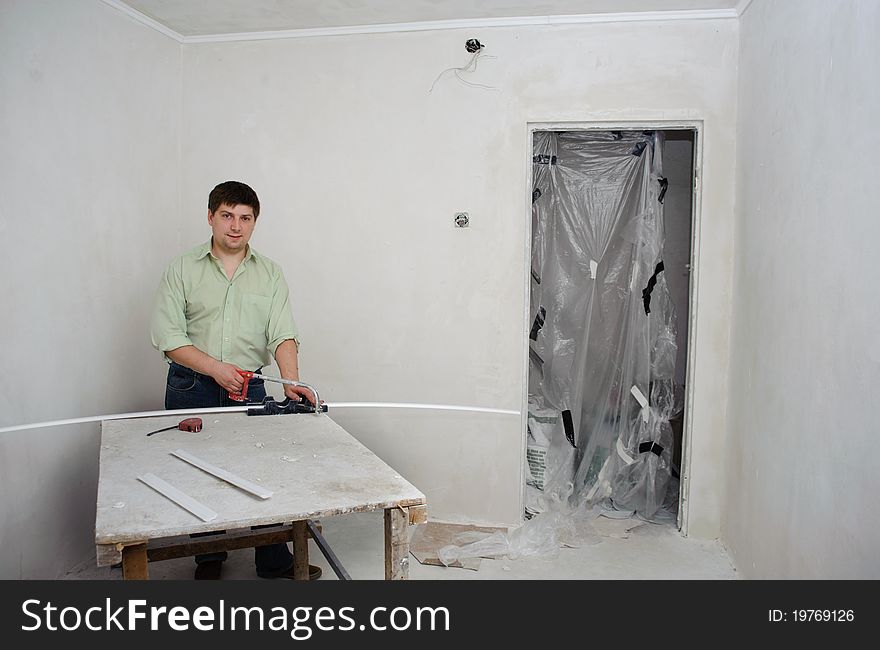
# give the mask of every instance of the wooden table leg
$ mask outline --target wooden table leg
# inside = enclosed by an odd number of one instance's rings
[[[308,534],[306,520],[293,522],[293,535],[292,540],[293,544],[294,566],[294,580],[309,580],[309,565]]]
[[[408,532],[409,516],[407,512],[400,508],[389,508],[384,511],[385,550],[385,580],[409,580],[409,543]]]
[[[122,552],[123,576],[124,580],[149,580],[148,570],[147,547],[146,543],[124,547]]]

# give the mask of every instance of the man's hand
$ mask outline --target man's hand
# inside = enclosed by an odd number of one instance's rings
[[[298,363],[297,356],[298,349],[296,341],[291,338],[282,342],[277,348],[275,353],[276,359],[282,378],[295,381],[299,381]],[[298,401],[303,398],[310,404],[314,405],[314,394],[306,388],[288,385],[284,384],[284,390],[285,396],[293,400]]]
[[[240,394],[244,380],[241,376],[237,367],[214,358],[192,345],[165,352],[172,361],[202,374],[212,377],[221,387],[234,394]]]
[[[307,388],[298,386],[284,385],[284,392],[286,397],[298,402],[303,398],[305,398],[307,402],[314,406],[314,394]]]
[[[235,394],[239,394],[243,387],[244,379],[239,373],[239,369],[235,366],[231,364],[218,361],[213,372],[209,374],[221,387],[230,392]]]

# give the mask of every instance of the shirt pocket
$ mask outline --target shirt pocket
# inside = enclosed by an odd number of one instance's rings
[[[261,335],[264,341],[267,331],[271,305],[271,297],[254,294],[245,294],[242,299],[240,321],[242,332],[249,335]]]

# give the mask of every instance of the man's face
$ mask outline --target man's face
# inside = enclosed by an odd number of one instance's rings
[[[208,211],[208,222],[212,229],[214,244],[222,251],[228,253],[237,253],[244,250],[253,232],[256,220],[251,207],[246,205],[240,204],[233,206],[224,203],[214,212]]]

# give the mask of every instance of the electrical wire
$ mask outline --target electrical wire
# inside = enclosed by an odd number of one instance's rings
[[[470,59],[466,65],[461,67],[453,67],[442,71],[433,82],[429,92],[431,94],[436,84],[445,73],[453,71],[455,76],[458,80],[466,85],[489,90],[500,90],[496,87],[472,82],[466,80],[461,77],[461,73],[473,73],[476,69],[478,60],[487,59],[495,59],[495,56],[483,54],[482,49],[479,49],[472,53]]]

